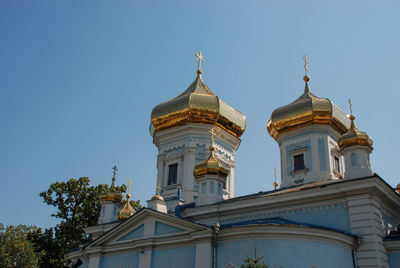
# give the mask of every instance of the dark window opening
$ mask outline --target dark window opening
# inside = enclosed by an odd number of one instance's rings
[[[168,181],[168,185],[177,184],[177,170],[178,164],[171,164],[173,165],[169,165]]]
[[[335,164],[335,170],[340,173],[340,163],[339,158],[335,156],[334,158]]]
[[[304,154],[302,154],[294,156],[294,171],[301,170],[305,168],[304,163]]]

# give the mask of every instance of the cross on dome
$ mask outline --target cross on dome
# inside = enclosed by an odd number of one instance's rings
[[[304,54],[303,59],[305,63],[304,66],[305,72],[305,76],[308,76],[308,68],[307,64],[309,64],[309,61],[307,56],[305,55]]]
[[[350,114],[353,115],[352,104],[351,100],[349,97],[348,101],[350,108]]]
[[[201,71],[201,63],[205,61],[204,60],[203,56],[199,50],[198,54],[197,52],[196,55],[195,55],[198,61],[198,71]]]
[[[130,192],[132,181],[133,180],[129,179],[128,184],[128,194],[130,194]]]
[[[116,171],[118,171],[118,169],[116,165],[115,165],[112,167],[113,171],[113,177],[117,176],[116,175]]]

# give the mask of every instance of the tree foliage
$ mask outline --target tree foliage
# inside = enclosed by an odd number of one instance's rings
[[[48,190],[41,193],[40,194],[46,204],[56,207],[56,212],[50,216],[60,219],[60,223],[53,228],[47,229],[43,232],[32,235],[32,240],[39,246],[36,250],[46,249],[46,256],[42,259],[46,259],[47,264],[53,262],[53,265],[41,266],[42,267],[62,267],[63,255],[74,248],[91,241],[91,238],[84,233],[84,228],[89,226],[96,225],[100,214],[100,206],[99,195],[109,190],[109,185],[100,184],[96,186],[89,186],[90,181],[88,177],[82,177],[79,179],[71,179],[66,182],[58,182],[51,184]],[[126,184],[115,188],[123,194],[127,189]],[[139,201],[133,201],[133,207],[138,210],[141,206]]]
[[[243,264],[239,267],[244,268],[276,268],[276,266],[271,267],[268,262],[265,262],[261,260],[265,257],[261,256],[257,257],[257,247],[255,247],[254,258],[250,257],[249,256],[247,252],[246,257],[245,259],[244,257],[244,264]]]
[[[13,226],[7,226],[7,229],[0,223],[0,261],[1,267],[7,268],[32,267],[38,267],[39,260],[43,253],[42,251],[36,251],[34,245],[28,238],[29,233],[37,231],[37,227],[21,225]]]

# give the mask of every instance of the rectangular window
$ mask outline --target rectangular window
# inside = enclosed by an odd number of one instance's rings
[[[295,155],[294,158],[294,171],[296,171],[301,170],[305,168],[304,163],[304,154],[299,154],[301,155]]]
[[[334,158],[335,166],[335,170],[340,173],[340,163],[339,158],[335,156]]]
[[[177,172],[178,164],[171,164],[173,165],[169,165],[168,181],[168,185],[177,184]]]

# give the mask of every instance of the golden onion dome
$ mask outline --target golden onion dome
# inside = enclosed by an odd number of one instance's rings
[[[161,196],[157,194],[155,195],[150,199],[153,200],[157,200],[164,201],[164,198]]]
[[[371,138],[364,132],[359,131],[354,122],[355,117],[352,115],[350,115],[351,125],[348,131],[344,134],[342,136],[339,140],[338,143],[340,150],[342,150],[349,147],[358,145],[365,146],[369,147],[372,151],[373,150],[372,146],[373,142]]]
[[[226,178],[229,174],[229,170],[225,169],[220,162],[214,155],[213,150],[214,152],[214,147],[210,145],[210,156],[206,160],[201,162],[195,166],[194,171],[194,175],[196,179],[200,178],[206,175],[217,175],[220,177]]]
[[[305,89],[303,94],[293,102],[287,105],[278,108],[274,110],[267,124],[267,129],[270,134],[276,141],[280,134],[300,128],[310,125],[328,125],[337,131],[342,135],[347,131],[350,126],[350,121],[345,113],[339,109],[336,105],[326,98],[320,98],[311,93],[309,86],[309,77],[304,75]]]
[[[196,79],[194,81],[182,94],[168,101],[162,103],[158,105],[152,110],[150,130],[152,136],[154,137],[155,132],[173,127],[187,123],[201,123],[218,125],[219,126],[233,135],[239,138],[244,132],[246,128],[246,118],[243,114],[224,102],[211,91],[204,82],[201,77],[201,70],[198,70]]]
[[[99,198],[101,202],[103,201],[122,202],[123,195],[115,189],[115,177],[113,177],[111,186],[109,190],[101,194],[100,194]]]
[[[133,215],[137,212],[136,211],[130,203],[129,198],[130,198],[130,194],[127,194],[126,197],[127,199],[123,208],[119,211],[118,215],[118,219],[120,220],[124,220],[128,219]]]

